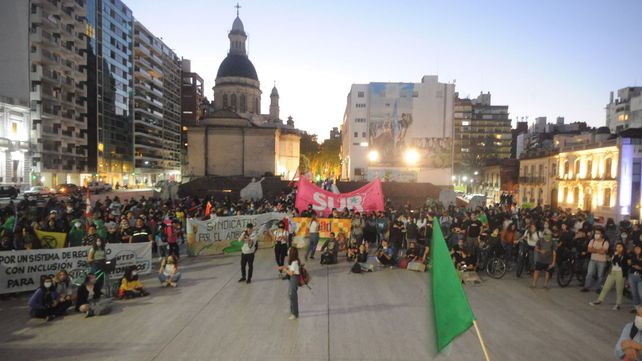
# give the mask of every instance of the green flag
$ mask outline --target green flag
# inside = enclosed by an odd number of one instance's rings
[[[453,263],[440,227],[437,217],[434,217],[431,263],[433,308],[438,349],[440,353],[455,338],[470,328],[473,324],[474,316],[462,287],[461,282]]]

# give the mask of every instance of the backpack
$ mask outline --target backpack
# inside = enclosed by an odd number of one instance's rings
[[[354,273],[361,273],[362,271],[361,267],[358,263],[354,263],[351,269],[351,272]]]
[[[309,289],[310,276],[308,272],[304,266],[300,264],[298,279],[298,283],[299,287],[307,286]]]

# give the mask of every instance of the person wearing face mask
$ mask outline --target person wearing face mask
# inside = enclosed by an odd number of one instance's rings
[[[144,296],[148,296],[149,294],[144,288],[143,284],[139,279],[137,266],[131,266],[126,269],[125,273],[122,277],[118,295],[119,295],[120,299],[127,298],[131,298]]]
[[[88,252],[88,263],[90,266],[90,272],[95,274],[99,276],[97,281],[96,286],[101,291],[105,276],[103,271],[106,261],[106,256],[105,245],[101,238],[100,238],[95,235],[95,226],[91,225],[89,229],[89,233],[91,234],[93,229],[93,242]]]
[[[619,310],[621,306],[622,302],[625,280],[628,275],[628,264],[624,246],[620,241],[615,246],[615,251],[609,263],[611,268],[608,275],[603,288],[599,296],[598,300],[589,303],[593,306],[603,303],[606,296],[614,285],[616,286],[616,303],[612,309],[615,310]]]
[[[178,270],[178,265],[177,267],[178,259],[173,255],[169,255],[168,257],[164,258],[161,262],[159,273],[159,279],[161,283],[161,287],[177,287],[177,282],[181,279],[181,274]]]
[[[601,285],[603,284],[605,271],[607,264],[607,253],[609,249],[609,243],[604,238],[604,231],[598,228],[595,231],[594,239],[589,242],[588,247],[588,253],[591,254],[584,286],[581,290],[581,292],[588,292],[593,282],[593,277],[597,275],[598,281],[598,290],[601,290]]]
[[[82,222],[78,219],[72,220],[72,227],[68,234],[67,238],[67,242],[69,247],[77,247],[83,245],[83,240],[85,236],[85,232],[82,226]]]
[[[635,361],[642,361],[642,306],[636,306],[636,315],[634,321],[625,325],[619,338],[615,345],[615,355],[618,360]]]
[[[635,245],[632,252],[629,257],[628,262],[629,267],[628,282],[629,283],[634,307],[639,307],[642,303],[641,301],[642,297],[642,246],[638,245]],[[631,311],[635,313],[635,308]]]
[[[31,317],[45,319],[49,321],[53,320],[54,318],[63,314],[66,309],[63,309],[58,301],[58,296],[55,290],[52,278],[49,276],[42,276],[41,279],[40,286],[34,293],[29,300],[28,305],[30,309],[30,313]]]

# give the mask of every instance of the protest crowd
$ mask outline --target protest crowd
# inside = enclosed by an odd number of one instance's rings
[[[553,276],[562,268],[581,281],[581,292],[595,291],[598,297],[588,296],[586,302],[601,308],[610,292],[615,292],[615,303],[610,307],[616,311],[622,308],[625,294],[632,298],[631,312],[636,314],[635,322],[626,326],[615,351],[620,357],[637,355],[642,346],[639,330],[642,324],[642,230],[639,225],[626,221],[616,224],[611,218],[601,223],[588,212],[540,207],[520,209],[506,196],[501,204],[473,209],[455,205],[445,206],[431,200],[420,206],[396,205],[386,199],[384,211],[362,212],[347,207],[324,212],[315,210],[311,204],[305,209],[295,208],[296,188],[291,187],[272,200],[238,201],[192,197],[163,201],[152,198],[127,199],[107,198],[87,207],[84,197],[55,198],[21,201],[16,204],[11,203],[1,210],[1,251],[36,250],[46,247],[36,234],[40,231],[66,233],[64,247],[87,247],[88,270],[80,280],[74,280],[64,269],[50,275],[43,275],[28,303],[31,317],[51,320],[73,309],[89,317],[109,313],[111,300],[149,296],[149,292],[141,280],[136,266],[129,266],[111,290],[106,289],[104,273],[109,271],[106,244],[148,243],[159,262],[157,278],[162,287],[175,287],[180,284],[181,247],[186,241],[186,223],[189,218],[204,220],[226,217],[280,212],[285,216],[269,230],[274,244],[275,268],[279,278],[289,280],[288,293],[291,303],[291,320],[298,317],[297,287],[305,285],[300,279],[305,263],[317,261],[328,266],[346,260],[352,272],[361,273],[390,268],[399,268],[417,271],[429,271],[434,224],[439,224],[455,265],[461,274],[483,271],[489,257],[498,257],[504,260],[509,272],[521,269],[517,276],[529,276],[530,288],[539,288],[539,277],[544,277],[543,290],[550,289]],[[258,242],[252,224],[248,224],[240,239],[242,277],[239,282],[251,283],[253,262]],[[347,219],[351,221],[349,231],[333,232],[322,240],[320,236],[320,219]],[[296,245],[298,218],[306,218],[305,244]]]

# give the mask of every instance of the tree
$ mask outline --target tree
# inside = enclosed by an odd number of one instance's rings
[[[309,171],[315,176],[319,176],[323,178],[336,177],[340,174],[341,166],[339,153],[341,144],[340,139],[327,139],[321,144],[318,143],[316,134],[309,134],[305,131],[301,137],[300,150],[301,148],[301,155],[299,167],[300,174],[304,174]]]

